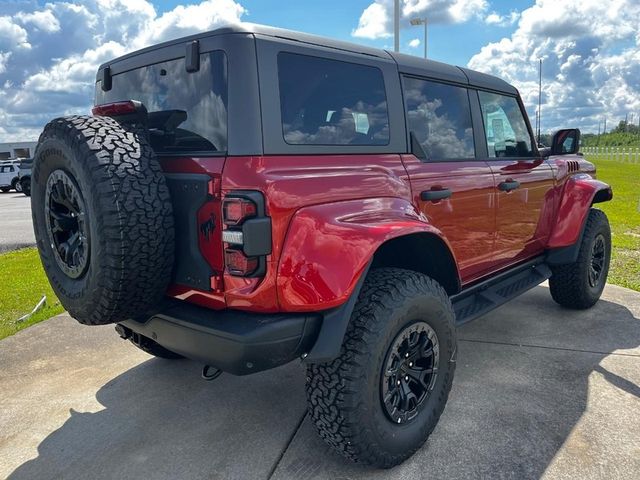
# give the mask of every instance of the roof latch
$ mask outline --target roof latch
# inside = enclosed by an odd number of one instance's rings
[[[106,91],[110,91],[112,88],[112,78],[111,71],[109,66],[106,66],[102,69],[101,74],[101,89],[106,92]]]
[[[186,50],[185,61],[186,71],[191,73],[199,71],[200,67],[200,54],[199,41],[195,40],[186,45]]]

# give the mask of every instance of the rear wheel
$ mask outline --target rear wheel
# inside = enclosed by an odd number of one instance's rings
[[[46,126],[39,140],[32,173],[32,215],[39,253],[47,276],[58,298],[73,317],[83,324],[107,324],[146,314],[160,302],[171,278],[174,249],[174,233],[172,209],[168,188],[158,162],[151,148],[143,136],[110,118],[78,116],[55,119]]]
[[[455,367],[456,339],[453,310],[447,294],[437,282],[420,273],[394,268],[372,270],[367,278],[358,299],[338,358],[328,363],[308,366],[306,389],[310,415],[321,437],[338,452],[355,461],[386,468],[396,465],[412,455],[425,441],[434,429],[445,406],[452,383]]]
[[[552,275],[549,280],[550,292],[554,300],[562,306],[573,309],[585,309],[594,305],[599,299],[605,286],[609,269],[611,250],[611,234],[608,220],[604,212],[596,209],[591,209],[587,219],[576,262],[569,264],[552,267]]]

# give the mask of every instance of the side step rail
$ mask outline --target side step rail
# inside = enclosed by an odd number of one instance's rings
[[[516,268],[473,286],[458,294],[451,297],[456,317],[456,324],[459,326],[483,315],[545,281],[551,276],[551,270],[544,261],[544,257],[533,260]]]

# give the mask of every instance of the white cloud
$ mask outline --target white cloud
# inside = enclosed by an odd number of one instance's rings
[[[416,38],[414,38],[408,42],[408,46],[411,48],[417,48],[421,43],[420,39]]]
[[[13,21],[12,17],[6,16],[0,16],[0,50],[16,48],[30,48],[31,46],[28,42],[28,35],[26,30]]]
[[[401,0],[401,28],[408,26],[410,18],[421,17],[427,17],[430,24],[444,24],[461,23],[480,16],[488,7],[487,0]],[[360,17],[357,28],[352,31],[352,36],[371,39],[385,38],[393,35],[393,0],[376,0],[363,11]]]
[[[0,141],[36,139],[44,124],[55,116],[89,112],[93,99],[93,87],[96,71],[99,64],[130,51],[163,41],[215,28],[223,24],[238,23],[247,10],[234,0],[203,0],[195,4],[178,7],[159,15],[149,0],[70,0],[47,3],[43,6],[27,0],[14,0],[8,3],[0,3]]]
[[[508,26],[512,25],[516,23],[520,17],[520,13],[515,11],[511,11],[509,15],[501,15],[495,12],[492,12],[485,17],[484,21],[487,25],[498,26]]]
[[[40,30],[50,33],[56,32],[60,30],[60,23],[51,10],[44,10],[42,11],[37,11],[30,13],[20,12],[15,16],[22,24],[32,24]]]
[[[543,58],[542,131],[550,131],[563,127],[579,127],[586,131],[597,130],[598,120],[607,116],[610,124],[615,123],[628,112],[640,112],[640,37],[637,33],[637,20],[640,15],[640,3],[636,0],[614,0],[607,2],[599,0],[537,0],[535,4],[522,12],[516,31],[510,36],[484,46],[469,62],[468,67],[497,75],[512,83],[520,90],[530,115],[534,118],[538,95],[538,59]]]

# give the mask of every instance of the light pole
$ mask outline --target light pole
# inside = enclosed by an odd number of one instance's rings
[[[424,25],[424,58],[427,59],[427,46],[428,30],[428,26],[427,17],[423,17],[425,18],[415,18],[411,20],[410,21],[411,25],[414,26]]]
[[[400,23],[400,0],[395,0],[394,3],[394,51],[399,53],[400,37],[399,29]]]
[[[539,58],[539,95],[538,100],[537,131],[537,141],[540,145],[541,129],[541,105],[542,83],[542,58]]]

